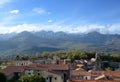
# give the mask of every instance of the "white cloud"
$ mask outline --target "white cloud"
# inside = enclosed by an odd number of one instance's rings
[[[10,13],[13,14],[18,14],[19,12],[19,10],[15,9],[17,10],[11,10]]]
[[[2,26],[9,25],[14,23],[15,19],[18,19],[16,18],[20,16],[19,15],[15,15],[13,14],[18,14],[19,12],[19,10],[11,10],[11,12],[10,10],[8,14],[8,12],[6,13],[5,11],[5,16],[2,16],[4,17],[0,19],[0,26]]]
[[[44,25],[30,24],[23,24],[19,25],[6,27],[4,26],[0,26],[0,33],[10,33],[14,32],[18,33],[24,31],[40,31],[41,30],[52,31],[56,32],[61,31],[71,33],[86,33],[94,31],[99,31],[97,32],[105,33],[116,34],[116,33],[120,34],[120,30],[119,27],[120,29],[120,24],[106,25],[98,25],[96,24],[86,25],[73,27],[73,25],[60,25],[56,24],[48,25]]]
[[[12,1],[13,0],[1,0],[0,3],[0,8],[4,6],[6,4]]]
[[[51,13],[42,8],[34,8],[33,11],[39,14],[51,14]]]
[[[36,31],[41,30],[37,25],[27,24],[20,24],[22,25],[10,26],[0,26],[0,33],[5,34],[6,33],[10,33],[14,32],[19,33],[23,31]]]

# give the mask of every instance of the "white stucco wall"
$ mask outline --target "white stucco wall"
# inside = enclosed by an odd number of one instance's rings
[[[34,74],[34,70],[25,70],[25,75]]]

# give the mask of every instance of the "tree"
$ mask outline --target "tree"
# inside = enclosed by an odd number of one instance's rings
[[[90,59],[95,57],[96,52],[89,52],[85,53],[87,54],[87,59]]]
[[[87,59],[87,55],[83,54],[81,54],[80,57],[80,59]]]
[[[113,68],[112,67],[108,67],[107,66],[106,71],[113,71]]]
[[[16,55],[16,60],[19,60],[20,58],[20,56],[18,55]]]
[[[45,80],[42,76],[38,76],[33,74],[31,75],[22,76],[18,81],[19,82],[45,82]]]
[[[0,72],[0,82],[6,82],[6,76],[4,75],[5,74]]]
[[[43,56],[47,58],[51,55],[50,54],[49,52],[43,52]]]

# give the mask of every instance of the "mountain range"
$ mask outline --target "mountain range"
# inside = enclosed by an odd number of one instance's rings
[[[27,54],[32,55],[36,53],[42,53],[46,51],[50,52],[62,50],[62,51],[71,50],[77,49],[77,50],[94,51],[99,52],[116,53],[120,53],[120,35],[118,34],[102,34],[96,31],[84,34],[78,33],[73,33],[57,32],[47,31],[31,32],[23,31],[25,32],[18,33],[0,34],[0,57],[8,57],[13,56],[19,54],[19,55],[23,55]]]

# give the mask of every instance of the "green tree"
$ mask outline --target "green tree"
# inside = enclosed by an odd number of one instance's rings
[[[43,56],[47,58],[51,55],[50,54],[49,52],[43,52]]]
[[[95,57],[96,52],[89,52],[85,53],[87,54],[87,59],[90,59]]]
[[[17,81],[20,82],[45,82],[45,80],[42,76],[32,75],[25,75],[27,76],[23,76]]]
[[[107,66],[106,71],[113,71],[113,68],[109,67],[108,68]]]
[[[80,59],[87,59],[87,53],[86,52],[82,52],[80,55]]]
[[[4,75],[5,74],[0,72],[0,82],[6,82],[6,76]]]

